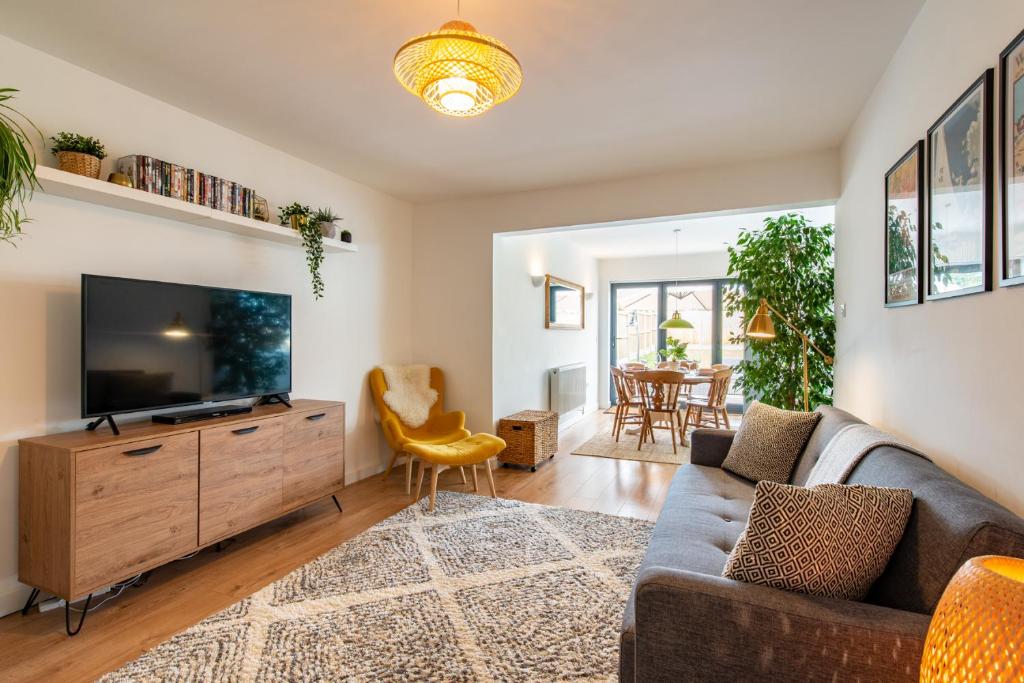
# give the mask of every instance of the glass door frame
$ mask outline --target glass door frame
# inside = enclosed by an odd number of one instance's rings
[[[656,288],[658,292],[657,299],[657,319],[663,322],[668,316],[668,290],[673,287],[711,286],[712,290],[712,364],[722,363],[724,342],[723,327],[724,318],[723,301],[724,289],[734,283],[733,278],[703,278],[701,279],[689,279],[642,281],[626,281],[610,283],[610,299],[609,320],[610,334],[609,361],[613,366],[617,361],[617,330],[618,322],[617,307],[619,290]],[[657,348],[665,348],[667,335],[667,331],[659,328],[657,332]],[[611,406],[616,404],[614,384],[609,381],[609,397]]]

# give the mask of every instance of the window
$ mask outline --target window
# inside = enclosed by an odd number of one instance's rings
[[[636,360],[653,366],[660,358],[659,350],[665,348],[667,335],[688,341],[687,356],[704,368],[720,362],[734,366],[744,358],[745,345],[728,341],[742,332],[740,316],[726,316],[722,302],[723,289],[731,283],[726,279],[715,280],[620,283],[611,284],[610,358],[613,365]],[[693,330],[661,330],[658,325],[678,310],[682,317],[693,325]],[[735,386],[735,373],[728,401],[731,406],[741,407],[744,399]],[[610,399],[615,402],[614,385],[609,381]]]

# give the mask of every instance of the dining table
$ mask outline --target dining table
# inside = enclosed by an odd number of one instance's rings
[[[713,378],[713,374],[704,374],[698,371],[686,371],[661,369],[660,371],[669,371],[678,373],[682,376],[680,382],[690,390],[695,386],[706,384],[710,384]],[[639,427],[634,427],[625,429],[625,434],[635,436],[639,436]],[[653,370],[653,368],[648,368],[643,370],[622,370],[627,376],[632,377],[635,373]],[[682,409],[684,397],[680,396],[681,409]]]

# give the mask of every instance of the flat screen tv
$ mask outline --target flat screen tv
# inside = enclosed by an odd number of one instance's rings
[[[291,299],[290,295],[91,275],[82,275],[82,418],[286,393],[291,392]]]

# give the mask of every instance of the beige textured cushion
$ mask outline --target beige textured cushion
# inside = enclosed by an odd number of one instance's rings
[[[863,600],[874,581],[881,575],[902,535],[913,504],[912,491],[905,489],[825,484],[807,488],[762,481],[757,484],[753,503],[746,527],[728,558],[723,574],[726,578],[804,593],[849,600]]]
[[[802,453],[810,436],[822,415],[816,412],[808,413],[784,410],[754,401],[744,415],[726,458],[723,462],[722,468],[753,481],[772,481],[787,484],[795,463]]]

